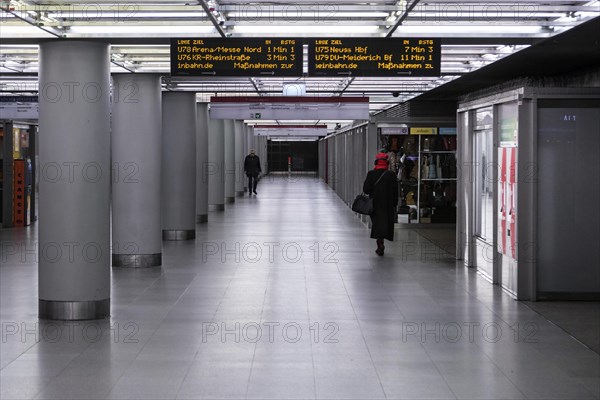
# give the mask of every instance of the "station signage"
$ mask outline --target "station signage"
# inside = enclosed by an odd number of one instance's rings
[[[413,135],[437,135],[438,133],[438,129],[433,127],[413,127],[415,128],[410,128],[410,134]]]
[[[327,125],[254,125],[254,136],[283,137],[312,137],[327,136]]]
[[[308,70],[309,76],[320,77],[360,76],[381,77],[423,77],[440,76],[441,64],[441,39],[424,38],[312,38],[308,39]]]
[[[38,96],[0,96],[0,119],[39,119],[39,111]]]
[[[215,119],[271,120],[369,120],[369,97],[337,97],[273,96],[235,97],[217,96],[211,97],[210,118]]]
[[[26,204],[27,198],[26,200],[25,169],[25,160],[22,159],[18,159],[13,161],[13,203],[13,225],[16,227],[25,227]]]
[[[439,134],[442,135],[457,135],[457,128],[451,127],[442,127],[440,128],[439,129]]]
[[[378,125],[379,129],[380,129],[380,134],[383,136],[396,135],[408,135],[409,133],[409,128],[407,125],[403,124],[398,125],[396,124],[382,124]]]
[[[303,76],[303,46],[302,39],[294,38],[237,38],[233,39],[221,38],[176,38],[171,40],[170,52],[171,60],[171,75],[180,77],[191,76],[247,76],[251,77],[272,76]]]

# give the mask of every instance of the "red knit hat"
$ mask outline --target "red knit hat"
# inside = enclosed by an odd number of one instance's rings
[[[376,155],[375,164],[375,169],[387,169],[389,164],[388,159],[388,154],[386,153],[379,153]]]

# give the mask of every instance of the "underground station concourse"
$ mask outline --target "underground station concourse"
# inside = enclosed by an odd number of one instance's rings
[[[0,323],[0,399],[600,399],[600,1],[494,1],[414,0],[258,1],[224,0],[60,1],[1,0],[0,7]],[[357,212],[353,205],[363,192],[375,193],[373,215]]]

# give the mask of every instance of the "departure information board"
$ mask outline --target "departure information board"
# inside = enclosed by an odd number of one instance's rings
[[[439,39],[401,38],[379,39],[381,38],[312,38],[308,40],[309,55],[308,60],[309,76],[361,76],[384,77],[413,76],[417,77],[440,76],[441,58],[441,43]]]
[[[184,38],[180,39],[171,39],[171,76],[247,76],[251,77],[270,76],[303,76],[303,47],[301,39],[291,38],[237,38],[233,39],[219,38]]]

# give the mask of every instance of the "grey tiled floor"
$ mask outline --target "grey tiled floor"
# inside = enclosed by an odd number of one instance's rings
[[[203,399],[458,399],[588,399],[600,397],[600,357],[526,306],[515,301],[471,271],[454,262],[448,254],[410,229],[397,229],[397,241],[387,244],[385,258],[377,257],[367,229],[325,184],[307,177],[290,181],[282,177],[260,181],[258,197],[240,198],[223,213],[211,213],[209,223],[197,227],[198,239],[188,242],[164,242],[164,267],[144,270],[113,269],[112,314],[110,321],[83,322],[76,326],[37,321],[37,269],[32,255],[2,253],[0,312],[3,333],[0,351],[0,398],[75,399]],[[35,248],[36,230],[4,230],[0,232],[3,243],[21,243]]]

